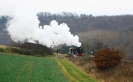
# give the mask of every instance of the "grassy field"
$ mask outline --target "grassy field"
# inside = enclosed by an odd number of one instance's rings
[[[68,82],[68,79],[63,75],[58,66],[58,65],[57,61],[56,63],[54,58],[50,58],[46,57],[48,58],[35,57],[20,55],[16,55],[10,54],[0,53],[0,82]]]
[[[91,78],[84,72],[76,66],[73,64],[69,62],[64,58],[59,58],[61,59],[57,59],[57,61],[60,66],[60,67],[67,78],[68,77],[71,81],[72,82],[97,82],[97,81]]]

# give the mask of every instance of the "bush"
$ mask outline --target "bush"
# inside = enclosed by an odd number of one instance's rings
[[[7,51],[11,53],[23,54],[26,55],[36,55],[34,53],[29,50],[23,49],[12,47],[7,47]]]
[[[28,43],[27,42],[22,44],[18,43],[15,43],[10,46],[15,46],[13,47],[9,47],[8,51],[10,51],[12,53],[17,53],[27,55],[41,56],[43,56],[52,55],[53,53],[53,51],[49,48],[40,44]]]
[[[95,63],[98,69],[102,69],[101,70],[113,67],[120,63],[122,57],[122,53],[118,50],[106,48],[103,48],[100,50],[95,51],[96,55],[95,53],[93,61],[95,62]]]
[[[5,50],[2,48],[0,48],[0,52],[3,52]]]

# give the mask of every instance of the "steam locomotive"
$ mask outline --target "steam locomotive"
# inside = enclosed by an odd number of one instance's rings
[[[76,57],[79,56],[84,56],[84,53],[81,47],[76,47],[78,48],[69,48],[69,55],[72,55]]]

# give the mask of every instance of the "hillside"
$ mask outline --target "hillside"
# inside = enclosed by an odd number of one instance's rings
[[[38,19],[40,22],[41,23],[37,25],[41,25],[39,26],[46,24],[44,25],[48,25],[49,24],[51,20],[55,20],[59,22],[59,24],[65,22],[63,23],[67,23],[73,33],[82,32],[98,29],[118,31],[124,31],[124,32],[128,31],[132,31],[133,29],[133,25],[132,23],[133,19],[133,15],[124,15],[108,16],[94,16],[90,14],[91,15],[82,14],[78,15],[74,13],[66,12],[52,14],[49,12],[41,12],[37,14],[38,18]],[[5,24],[7,23],[7,20],[11,19],[11,18],[7,16],[4,16],[0,17],[0,32],[2,32],[2,29],[5,28]]]
[[[132,23],[133,19],[133,15],[126,15],[110,16],[94,16],[90,14],[90,15],[83,14],[79,15],[73,13],[67,12],[63,12],[60,14],[52,14],[48,12],[42,12],[38,14],[38,18],[41,23],[41,24],[45,24],[45,25],[49,24],[51,20],[56,20],[60,23],[59,24],[64,22],[65,23],[69,24],[67,25],[72,29],[70,29],[72,33],[84,32],[98,29],[107,30],[113,31],[117,31],[121,32],[122,31],[126,32],[131,31],[133,30],[133,25]]]
[[[124,32],[128,33],[126,32],[132,32],[133,30],[133,22],[132,24],[133,19],[133,15],[127,15],[111,16],[94,16],[90,14],[90,15],[83,14],[79,15],[72,13],[67,12],[63,12],[59,14],[52,14],[48,12],[41,12],[37,14],[38,18],[40,22],[41,23],[37,25],[45,25],[43,24],[47,25],[49,24],[51,20],[55,20],[59,22],[59,24],[64,22],[65,24],[66,22],[69,27],[70,27],[70,31],[75,34],[77,34],[81,32],[85,32],[97,30],[106,30],[111,31]],[[1,17],[0,18],[0,44],[8,44],[6,45],[10,44],[11,40],[9,37],[9,36],[5,30],[6,29],[6,25],[5,25],[10,18],[7,16],[3,16]]]
[[[133,22],[132,24],[133,19],[133,15],[127,15],[109,16],[94,16],[90,14],[90,15],[83,14],[79,15],[75,14],[76,13],[65,12],[54,14],[52,14],[48,12],[41,12],[37,14],[38,18],[38,19],[40,22],[40,24],[37,24],[41,26],[49,24],[51,20],[55,20],[59,22],[59,24],[64,22],[65,23],[70,27],[70,31],[75,35],[76,33],[79,37],[79,41],[80,40],[84,49],[86,53],[86,54],[90,54],[91,51],[95,52],[94,51],[97,49],[104,47],[107,47],[119,49],[126,55],[126,57],[133,59],[133,52],[131,52],[133,47],[132,48],[133,44],[132,34],[133,32]],[[8,45],[11,44],[11,39],[10,39],[8,34],[7,33],[4,29],[5,29],[5,25],[8,19],[10,19],[6,16],[4,16],[0,18],[0,44]],[[100,47],[97,46],[100,44]]]
[[[94,62],[93,63],[93,58],[89,57],[90,56],[78,57],[74,57],[71,56],[67,57],[67,59],[76,65],[81,68],[92,77],[96,79],[100,82],[133,82],[133,77],[132,79],[133,73],[133,61],[126,60],[122,60],[121,63],[120,63],[116,66],[109,69],[103,70],[98,70]]]
[[[115,31],[99,30],[95,30],[93,31],[78,33],[78,35],[79,36],[81,43],[82,41],[82,46],[85,51],[86,54],[91,54],[91,50],[93,52],[95,52],[95,50],[100,49],[106,47],[118,49],[123,53],[123,57],[130,59],[133,59],[133,54],[132,50],[133,46],[133,37],[132,39],[133,35],[133,32],[119,32]]]

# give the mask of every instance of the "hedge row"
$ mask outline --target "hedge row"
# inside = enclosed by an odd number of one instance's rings
[[[18,45],[14,47],[10,46],[9,46],[5,48],[0,48],[0,52],[14,53],[27,55],[40,56],[52,55],[53,53],[53,51],[49,48],[48,48],[45,46],[38,44],[29,43],[26,43],[22,44],[16,44]]]

